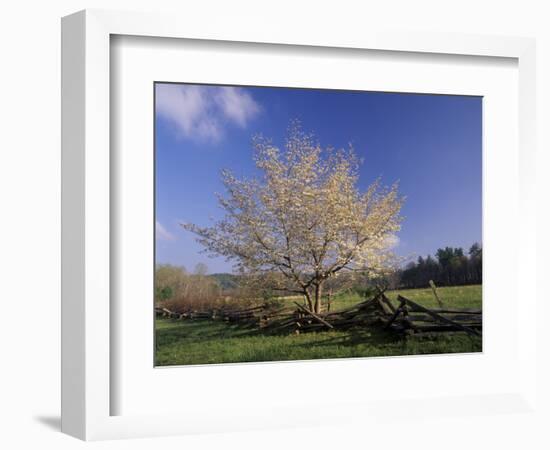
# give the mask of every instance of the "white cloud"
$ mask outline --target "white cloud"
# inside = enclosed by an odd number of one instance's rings
[[[176,127],[178,132],[185,137],[202,140],[218,141],[223,137],[225,125],[233,124],[243,128],[259,113],[260,107],[250,94],[241,88],[174,84],[157,84],[156,89],[156,112],[173,123]]]
[[[391,234],[386,237],[386,244],[389,249],[394,249],[398,247],[400,243],[400,239],[397,235]]]
[[[241,127],[246,127],[247,122],[253,118],[260,110],[259,106],[248,92],[238,88],[232,87],[224,87],[220,88],[217,88],[217,95],[215,95],[215,100],[219,105],[225,116],[225,117],[239,125]]]
[[[156,221],[155,228],[155,235],[156,239],[161,240],[175,240],[175,236],[172,233],[168,232],[160,222]]]

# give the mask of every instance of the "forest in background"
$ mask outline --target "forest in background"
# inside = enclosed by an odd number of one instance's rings
[[[432,280],[439,286],[452,286],[474,284],[482,284],[482,248],[480,244],[474,243],[469,249],[467,255],[461,247],[457,248],[447,247],[438,249],[435,256],[419,257],[416,262],[410,262],[404,269],[400,270],[394,275],[396,278],[392,284],[394,288],[416,288],[428,286],[429,281]]]

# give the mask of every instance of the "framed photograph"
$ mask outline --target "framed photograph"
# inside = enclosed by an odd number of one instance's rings
[[[343,358],[419,354],[482,352],[482,100],[480,96],[375,92],[328,89],[188,84],[155,82],[155,262],[155,366]],[[305,123],[319,131],[323,138],[304,130]],[[276,140],[262,135],[262,129],[276,133]],[[321,140],[335,141],[325,148]]]
[[[84,11],[62,19],[63,73],[63,242],[62,431],[85,440],[312,425],[325,421],[357,421],[384,415],[391,419],[397,401],[411,414],[421,414],[423,402],[433,402],[441,415],[491,414],[503,408],[520,413],[531,408],[535,393],[535,331],[528,313],[536,308],[534,286],[528,281],[536,260],[532,188],[535,113],[534,42],[523,38],[371,31],[361,36],[343,33],[329,36],[312,25],[298,33],[258,25],[205,29],[191,19],[146,14]]]

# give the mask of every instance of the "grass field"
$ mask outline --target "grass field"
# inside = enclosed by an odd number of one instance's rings
[[[167,319],[156,319],[156,366],[179,365],[293,360],[426,354],[466,352],[481,352],[481,339],[460,334],[430,338],[418,338],[400,339],[389,333],[377,330],[354,329],[345,331],[327,331],[294,335],[263,335],[261,331],[219,321],[204,320],[188,321],[174,321]],[[467,286],[439,288],[438,291],[446,306],[452,308],[481,308],[482,294],[481,286]],[[387,292],[388,297],[395,301],[399,293],[427,307],[438,307],[437,303],[430,289],[415,289]],[[342,295],[334,299],[333,310],[344,308],[360,301],[359,295]]]
[[[470,286],[464,286],[442,287],[438,288],[437,290],[441,299],[447,308],[477,308],[481,309],[482,299],[482,289],[481,285],[474,285]],[[386,292],[386,295],[398,305],[396,300],[398,295],[404,296],[426,307],[433,308],[438,308],[438,304],[430,288],[424,289],[412,289]],[[344,295],[336,298],[334,302],[335,309],[345,308],[363,300],[357,295]]]

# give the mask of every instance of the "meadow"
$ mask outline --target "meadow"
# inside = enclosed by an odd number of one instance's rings
[[[300,334],[264,335],[261,330],[246,328],[241,325],[212,320],[177,321],[169,319],[156,319],[156,343],[155,366],[272,361],[390,356],[474,352],[482,351],[482,339],[459,333],[434,337],[411,337],[404,339],[379,329],[356,328],[344,331],[326,331]],[[482,289],[481,285],[437,288],[446,308],[482,308]],[[430,288],[393,291],[385,293],[397,305],[397,295],[402,295],[428,308],[438,308],[437,302]],[[361,297],[356,294],[342,294],[333,298],[331,310],[343,309],[361,301]]]

